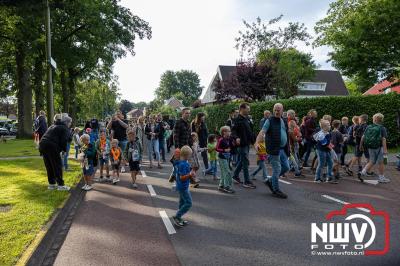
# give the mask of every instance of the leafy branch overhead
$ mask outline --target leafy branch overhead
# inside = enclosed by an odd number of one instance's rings
[[[240,30],[238,38],[235,38],[236,43],[235,48],[239,50],[242,57],[246,54],[249,57],[253,58],[257,55],[259,51],[271,49],[280,49],[295,48],[295,42],[303,42],[308,46],[311,36],[307,31],[307,29],[303,23],[295,22],[289,22],[285,28],[275,25],[281,22],[283,15],[269,20],[266,24],[262,22],[261,18],[257,16],[256,22],[250,23],[244,20],[243,23],[245,27],[245,31]]]

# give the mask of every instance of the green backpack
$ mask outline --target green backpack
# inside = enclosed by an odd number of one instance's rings
[[[372,149],[376,149],[380,147],[381,147],[382,143],[381,126],[376,124],[375,124],[368,126],[364,133],[364,141],[365,147]]]

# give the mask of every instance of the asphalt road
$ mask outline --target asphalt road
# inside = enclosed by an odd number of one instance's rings
[[[217,183],[209,176],[202,178],[200,189],[192,189],[193,207],[185,218],[191,223],[187,227],[176,229],[176,233],[169,234],[160,216],[160,211],[165,211],[170,219],[176,212],[178,195],[167,181],[171,168],[169,164],[165,164],[163,169],[149,169],[146,161],[142,168],[146,175],[138,178],[139,190],[135,191],[129,188],[129,177],[124,174],[119,185],[96,184],[95,190],[88,193],[78,212],[70,231],[56,261],[56,265],[247,265],[400,265],[400,200],[399,172],[393,172],[391,177],[393,182],[389,184],[362,184],[354,178],[344,177],[338,185],[328,184],[314,184],[312,174],[306,171],[308,177],[301,179],[291,178],[291,174],[280,183],[281,189],[290,196],[285,200],[272,197],[267,187],[260,181],[254,181],[258,189],[252,190],[235,185],[236,194],[231,195],[217,192]],[[330,211],[339,210],[344,206],[339,200],[350,203],[370,203],[377,210],[387,211],[390,216],[390,251],[382,256],[325,256],[311,255],[311,223],[326,222],[325,217]],[[384,242],[384,220],[377,217],[374,221],[377,229],[377,234],[374,248],[382,247]],[[156,195],[150,195],[147,185],[151,185]],[[359,210],[350,210],[349,213],[360,213]]]

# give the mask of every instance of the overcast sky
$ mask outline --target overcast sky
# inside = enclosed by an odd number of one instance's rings
[[[143,101],[150,102],[154,97],[154,91],[157,87],[162,73],[168,70],[180,70],[185,69],[192,70],[199,74],[204,93],[216,71],[218,65],[234,65],[239,56],[239,52],[234,47],[235,43],[234,38],[238,36],[238,31],[243,28],[242,19],[252,22],[259,16],[264,22],[283,14],[283,23],[289,21],[297,21],[305,23],[310,33],[314,35],[313,29],[315,22],[324,17],[332,0],[234,0],[171,0],[165,1],[121,0],[121,4],[129,8],[132,12],[148,22],[152,28],[152,40],[137,40],[134,58],[130,55],[116,63],[114,71],[119,77],[122,98],[135,102]],[[300,50],[313,53],[315,62],[323,69],[332,69],[331,65],[326,62],[329,49],[325,47],[314,49],[310,47],[298,46]]]

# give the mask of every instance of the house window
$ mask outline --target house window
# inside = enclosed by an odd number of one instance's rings
[[[391,90],[392,92],[391,87],[384,89],[384,94],[387,94],[391,92]]]
[[[318,82],[301,82],[299,86],[299,90],[306,91],[325,91],[326,85],[326,83]]]

